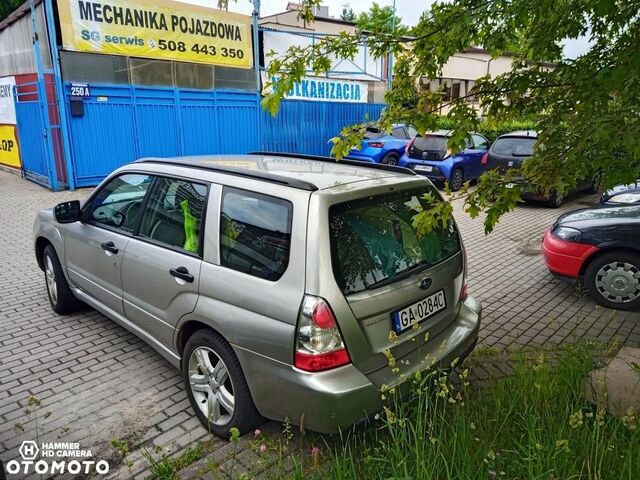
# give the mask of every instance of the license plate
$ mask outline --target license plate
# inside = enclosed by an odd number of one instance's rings
[[[433,171],[433,167],[432,166],[416,165],[414,168],[414,170],[421,171],[431,172]]]
[[[512,167],[514,166],[514,162],[512,161],[508,161],[508,167]]]
[[[420,323],[440,311],[446,309],[446,302],[444,290],[440,290],[418,302],[415,303],[401,310],[392,313],[392,319],[393,327],[396,333],[401,333],[412,327],[413,323]]]

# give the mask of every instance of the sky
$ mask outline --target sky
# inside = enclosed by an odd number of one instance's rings
[[[412,26],[416,24],[421,13],[430,7],[434,0],[395,0],[397,13],[406,25]],[[321,3],[329,7],[329,15],[339,17],[345,4],[349,5],[356,14],[369,10],[373,2],[361,0],[325,0]],[[575,58],[588,50],[589,45],[587,38],[578,38],[564,41],[564,55],[569,58]],[[265,16],[285,11],[289,0],[261,0],[261,15]],[[229,0],[229,11],[247,14],[251,14],[253,6],[250,0]],[[217,7],[217,0],[181,0],[188,3]],[[375,0],[380,6],[393,5],[394,0]]]

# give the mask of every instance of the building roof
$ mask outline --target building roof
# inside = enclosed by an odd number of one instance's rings
[[[475,53],[491,55],[491,53],[485,49],[481,47],[468,47],[459,53]],[[541,66],[554,67],[557,65],[553,62],[537,61],[527,60],[528,64],[533,64]],[[505,51],[500,54],[500,56],[513,57],[519,57],[522,55],[518,53],[510,51]]]
[[[4,19],[0,23],[0,32],[15,22],[26,15],[30,14],[30,4],[28,0],[15,10]],[[33,0],[34,8],[41,4],[43,0]]]
[[[137,163],[151,163],[168,164],[201,169],[226,174],[244,176],[273,183],[281,184],[309,191],[321,190],[351,183],[389,177],[400,177],[415,173],[401,167],[392,167],[349,160],[338,160],[328,157],[318,157],[295,154],[260,152],[254,154],[244,155],[218,155],[190,156],[167,158],[143,158]]]
[[[314,21],[346,25],[354,27],[357,26],[355,22],[343,20],[338,18],[328,17],[324,16],[314,15]],[[260,17],[260,21],[284,15],[295,14],[299,13],[295,10],[288,10],[282,12]]]

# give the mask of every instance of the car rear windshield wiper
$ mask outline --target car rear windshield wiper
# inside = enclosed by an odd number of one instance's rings
[[[532,154],[526,153],[512,153],[512,156],[515,157],[528,157],[532,156]]]
[[[431,266],[429,262],[423,260],[420,262],[415,264],[410,267],[384,279],[382,279],[366,286],[365,290],[369,290],[387,285],[394,282],[399,281],[408,277]]]

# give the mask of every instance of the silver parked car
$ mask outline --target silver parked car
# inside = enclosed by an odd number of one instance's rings
[[[35,255],[44,274],[51,306],[58,313],[69,313],[87,303],[142,338],[182,372],[191,404],[203,424],[218,436],[227,438],[232,426],[245,433],[266,419],[303,421],[306,428],[327,434],[361,421],[382,408],[380,386],[400,385],[403,377],[389,367],[387,355],[391,352],[405,375],[466,356],[476,344],[481,314],[480,304],[467,294],[465,252],[455,222],[418,237],[411,219],[426,207],[425,193],[442,200],[430,181],[403,168],[296,155],[263,153],[243,156],[215,156],[141,160],[120,168],[103,181],[83,204],[73,200],[39,212],[34,225]]]

